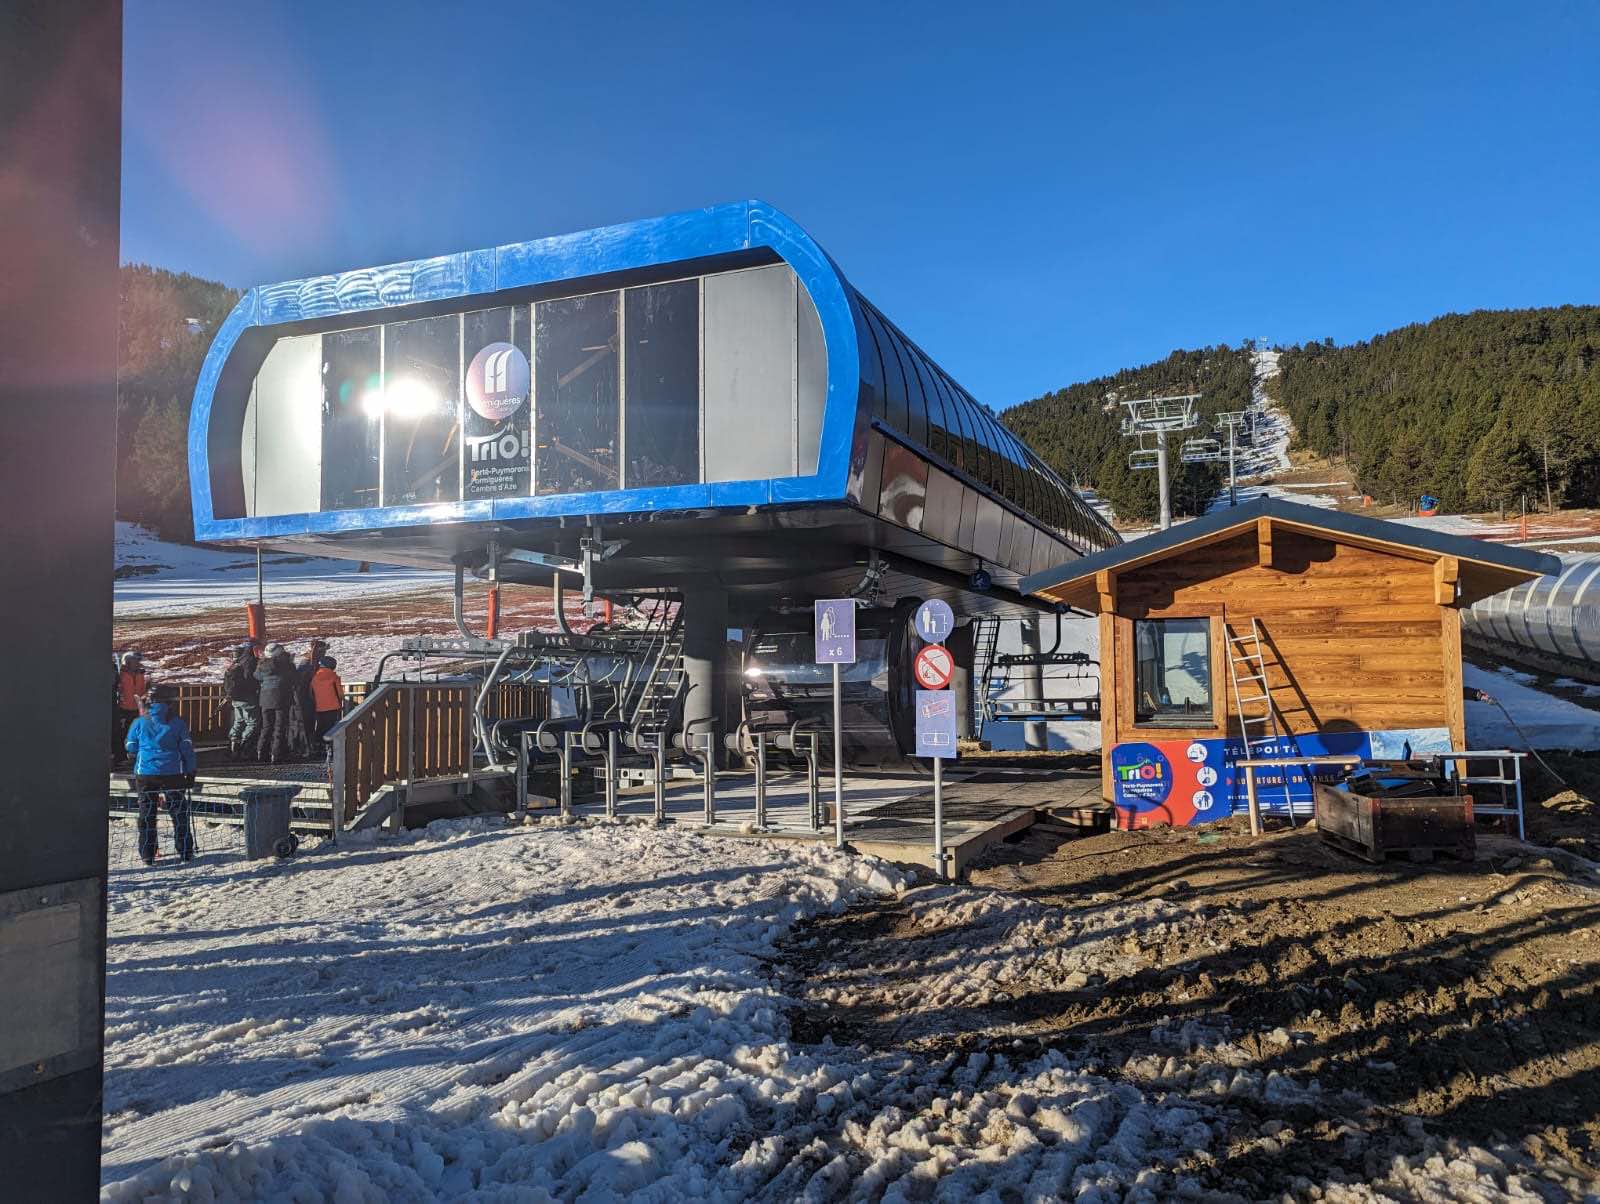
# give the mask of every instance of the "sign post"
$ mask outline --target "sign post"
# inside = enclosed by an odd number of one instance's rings
[[[845,839],[845,829],[842,778],[842,701],[840,665],[856,663],[855,603],[853,598],[818,600],[814,602],[815,646],[815,663],[832,665],[835,822],[836,846],[842,847]]]
[[[914,660],[913,675],[919,687],[916,692],[916,754],[933,760],[933,841],[934,865],[939,878],[947,877],[944,841],[943,760],[955,757],[957,749],[956,701],[947,688],[955,667],[954,657],[943,643],[954,631],[955,619],[951,607],[940,599],[932,599],[919,606],[914,617],[916,632],[925,643]]]

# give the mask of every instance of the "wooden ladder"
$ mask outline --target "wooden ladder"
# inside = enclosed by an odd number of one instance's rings
[[[1256,753],[1256,744],[1278,745],[1284,733],[1279,721],[1279,712],[1272,695],[1262,648],[1258,620],[1251,616],[1248,634],[1236,633],[1231,625],[1226,626],[1230,672],[1235,712],[1238,718],[1247,758]],[[1289,771],[1286,765],[1283,770],[1285,805],[1292,826],[1295,821],[1295,806],[1289,781]],[[1252,713],[1247,707],[1264,703],[1264,712]]]

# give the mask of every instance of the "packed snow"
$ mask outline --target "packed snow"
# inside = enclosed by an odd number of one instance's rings
[[[1267,392],[1267,382],[1280,375],[1280,353],[1277,349],[1258,348],[1252,351],[1253,370],[1252,397],[1249,409],[1252,434],[1252,453],[1248,472],[1254,474],[1288,470],[1290,466],[1288,451],[1293,432],[1292,425],[1286,412],[1272,402]]]
[[[762,968],[775,940],[800,918],[904,885],[899,873],[821,845],[705,839],[628,825],[506,827],[499,821],[444,821],[407,838],[277,863],[246,863],[225,850],[188,867],[122,870],[111,878],[104,1167],[109,1200],[141,1200],[151,1193],[207,1198],[424,1199],[515,1183],[530,1200],[653,1186],[662,1196],[738,1195],[799,1152],[778,1137],[735,1151],[732,1138],[760,1117],[763,1132],[796,1134],[796,1112],[826,1113],[822,1094],[843,1105],[866,1084],[784,1044],[781,1005]]]
[[[1463,685],[1488,693],[1495,703],[1469,701],[1464,705],[1468,745],[1478,749],[1527,749],[1592,751],[1600,748],[1600,712],[1542,691],[1531,684],[1535,676],[1503,667],[1495,673],[1467,662],[1463,664]]]
[[[238,610],[256,599],[256,563],[252,549],[224,550],[163,541],[141,525],[118,521],[115,532],[115,612],[118,617],[151,617],[165,615],[193,615],[220,609]],[[356,561],[268,553],[264,555],[263,578],[268,600],[278,603],[322,603],[450,585],[450,576],[436,571],[373,565],[363,573]]]
[[[817,845],[728,840],[617,823],[511,825],[484,820],[438,822],[422,832],[279,863],[242,862],[224,833],[194,866],[112,873],[103,1201],[275,1199],[361,1201],[490,1200],[1111,1200],[1224,1199],[1184,1173],[1227,1152],[1226,1105],[1247,1096],[1285,1107],[1317,1098],[1317,1084],[1230,1067],[1226,1031],[1173,1033],[1175,1058],[1154,1058],[1151,1076],[1111,1078],[1090,1061],[1053,1049],[1031,1058],[798,1043],[791,1034],[782,977],[771,970],[778,943],[802,918],[907,889],[906,879],[882,864]],[[988,924],[992,948],[974,965],[951,965],[919,1008],[973,1008],[1029,974],[1120,974],[1128,927],[1182,920],[1192,904],[1095,900],[1076,912],[970,888],[935,885],[908,899],[919,925]],[[1539,1199],[1511,1150],[1478,1151],[1418,1135],[1416,1150],[1394,1158],[1375,1187],[1330,1187],[1330,1199]]]

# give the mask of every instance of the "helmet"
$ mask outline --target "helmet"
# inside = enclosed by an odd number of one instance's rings
[[[285,649],[281,643],[273,643],[266,649],[268,657],[275,657],[284,653]]]
[[[177,690],[175,686],[168,684],[153,685],[147,692],[147,699],[151,702],[175,703],[177,698]]]
[[[121,665],[125,668],[129,668],[142,663],[142,654],[137,651],[130,651],[123,654],[121,658]]]
[[[320,662],[321,666],[331,671],[336,669],[337,665],[336,659],[332,657],[323,657]]]

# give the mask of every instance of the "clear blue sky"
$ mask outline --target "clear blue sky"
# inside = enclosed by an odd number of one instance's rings
[[[752,196],[777,204],[810,230],[856,284],[983,400],[998,408],[1071,382],[1161,357],[1172,349],[1263,336],[1278,342],[1354,338],[1454,310],[1600,301],[1600,8],[1592,4],[1082,4],[591,4],[285,2],[217,5],[131,0],[126,9],[123,257],[245,285],[495,244]]]

